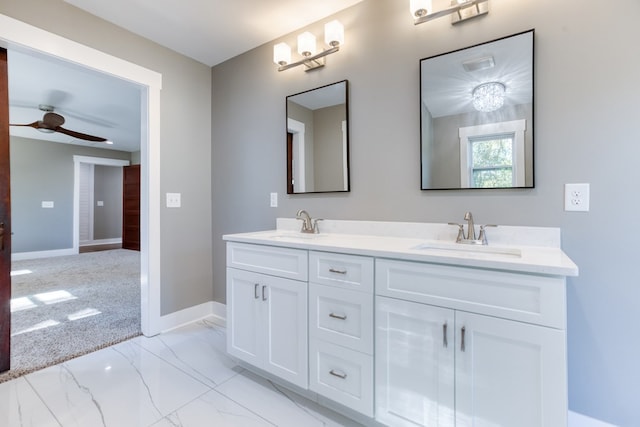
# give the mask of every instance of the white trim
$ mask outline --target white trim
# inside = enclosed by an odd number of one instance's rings
[[[100,239],[81,242],[80,247],[87,246],[107,245],[116,244],[121,244],[123,239],[119,238],[109,238],[107,239]]]
[[[342,147],[343,169],[343,188],[346,192],[348,189],[348,159],[347,140],[348,142],[347,133],[347,121],[343,120],[341,125],[342,133]]]
[[[73,156],[74,164],[74,184],[73,207],[73,247],[76,252],[74,253],[79,253],[79,231],[80,217],[79,213],[80,209],[80,164],[83,163],[92,165],[92,167],[96,165],[111,166],[118,167],[127,166],[131,163],[127,160],[103,158],[75,155]],[[90,200],[91,206],[94,200]]]
[[[469,164],[470,138],[486,135],[514,133],[512,173],[513,171],[513,185],[516,187],[525,187],[525,142],[524,133],[526,129],[526,119],[501,122],[459,128],[460,152],[460,160],[461,188],[470,188],[471,172],[472,165]]]
[[[568,413],[568,427],[615,427],[615,425],[607,423],[603,421],[593,418],[586,416],[582,414],[570,411]]]
[[[0,13],[0,46],[5,48],[26,51],[35,51],[60,58],[88,68],[109,74],[141,85],[142,112],[141,135],[141,312],[141,327],[144,335],[151,336],[160,333],[160,291],[161,287],[160,260],[160,108],[160,92],[162,88],[162,75],[156,72],[25,23]]]
[[[59,256],[74,255],[78,253],[72,247],[67,249],[62,249],[42,251],[12,253],[11,258],[12,261],[16,261],[33,259],[55,257]]]
[[[213,301],[190,307],[161,317],[160,321],[161,329],[163,333],[198,321],[208,317],[214,317],[213,322],[221,326],[226,327],[226,305]]]
[[[306,192],[306,172],[305,167],[306,163],[305,158],[305,124],[296,120],[287,117],[287,130],[293,134],[292,149],[292,160],[297,167],[292,167],[294,175],[294,193]]]

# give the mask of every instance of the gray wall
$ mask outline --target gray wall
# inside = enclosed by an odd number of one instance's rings
[[[640,182],[640,139],[637,126],[640,94],[640,25],[640,1],[617,0],[614,7],[586,7],[582,0],[492,0],[488,16],[453,27],[447,17],[414,27],[405,0],[368,0],[335,16],[345,24],[346,42],[339,52],[328,57],[326,67],[306,74],[301,68],[278,73],[272,59],[272,42],[213,68],[212,157],[214,299],[225,302],[225,255],[222,234],[274,228],[276,216],[293,217],[297,209],[306,208],[316,218],[439,222],[460,221],[464,212],[471,209],[478,221],[509,225],[562,227],[564,251],[580,266],[580,277],[568,279],[569,401],[572,410],[619,425],[640,426],[640,412],[637,407],[640,378],[640,287],[638,283],[638,242],[633,230],[640,207],[638,192],[633,186]],[[419,130],[419,59],[505,36],[535,27],[536,189],[508,190],[420,191]],[[285,96],[344,79],[350,80],[350,133],[352,192],[340,194],[286,195],[285,142],[282,126]],[[563,212],[564,183],[585,182],[591,183],[591,210],[587,213]],[[269,191],[280,193],[279,208],[269,208]],[[325,19],[307,28],[320,37]],[[274,42],[285,41],[294,45],[297,32]]]
[[[77,155],[128,160],[131,155],[127,152],[69,145],[18,137],[10,137],[11,194],[12,198],[12,253],[66,249],[73,247],[73,213],[74,167],[73,155]],[[41,208],[42,201],[54,201],[54,208]]]
[[[314,150],[313,157],[314,161],[315,187],[316,191],[325,191],[328,189],[344,189],[343,168],[343,141],[342,122],[346,119],[344,105],[338,105],[330,107],[321,108],[314,111]]]
[[[123,175],[122,167],[95,165],[94,168],[94,240],[105,239],[122,238],[122,233]],[[102,201],[104,206],[98,206],[97,201]]]
[[[160,165],[161,169],[160,185],[161,193],[178,192],[182,194],[182,209],[168,209],[163,206],[161,213],[161,309],[162,315],[212,300],[211,227],[211,69],[206,66],[82,11],[61,0],[1,0],[0,9],[1,13],[155,71],[162,73]]]

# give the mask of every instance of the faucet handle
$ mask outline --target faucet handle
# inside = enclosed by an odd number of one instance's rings
[[[478,240],[482,241],[482,245],[487,245],[488,243],[486,236],[486,233],[485,228],[488,227],[497,227],[497,225],[493,224],[486,224],[480,226],[480,232]]]
[[[315,218],[317,219],[313,219],[313,232],[317,234],[319,234],[320,233],[318,223],[318,221],[322,221],[325,219],[319,218]]]
[[[461,242],[464,238],[464,228],[463,224],[449,222],[448,225],[457,226],[458,228],[458,234],[456,238],[456,243],[457,243]]]

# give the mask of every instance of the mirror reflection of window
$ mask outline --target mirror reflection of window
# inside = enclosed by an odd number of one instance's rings
[[[470,138],[469,142],[471,150],[470,165],[472,172],[470,186],[472,188],[501,188],[514,186],[513,177],[513,149],[514,135],[494,135],[492,136],[477,138]]]

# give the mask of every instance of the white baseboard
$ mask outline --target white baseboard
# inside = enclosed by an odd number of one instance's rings
[[[108,239],[101,239],[93,240],[81,241],[79,244],[80,247],[85,246],[105,245],[114,244],[122,244],[122,238],[110,238]]]
[[[212,317],[213,322],[226,327],[226,305],[213,301],[205,303],[175,312],[161,317],[160,320],[160,330],[164,332],[201,320],[205,318]]]
[[[12,253],[11,258],[12,261],[28,260],[31,259],[44,258],[60,256],[73,255],[77,254],[78,252],[72,248],[64,249],[42,251],[26,252]]]
[[[568,427],[615,427],[615,425],[604,422],[594,418],[589,417],[585,415],[571,411],[569,411],[568,416]]]

